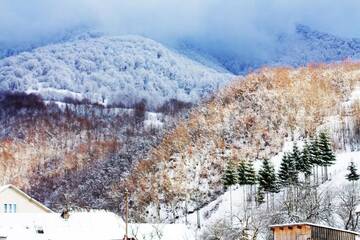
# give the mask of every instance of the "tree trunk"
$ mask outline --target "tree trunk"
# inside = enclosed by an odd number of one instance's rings
[[[233,221],[232,206],[232,186],[230,186],[230,221],[232,227],[233,225]]]
[[[325,181],[328,181],[328,166],[323,167],[325,168]]]

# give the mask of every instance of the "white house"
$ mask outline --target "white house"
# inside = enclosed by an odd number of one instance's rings
[[[0,214],[3,213],[52,213],[52,210],[51,210],[16,187],[12,185],[6,185],[1,187],[0,188]]]

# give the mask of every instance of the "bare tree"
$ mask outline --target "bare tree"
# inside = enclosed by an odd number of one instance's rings
[[[354,231],[357,230],[359,221],[359,214],[357,214],[356,209],[357,207],[360,203],[359,188],[357,184],[355,185],[349,184],[342,189],[344,190],[339,191],[338,198],[339,201],[337,206],[336,213],[339,215],[343,222],[344,226],[345,229]]]

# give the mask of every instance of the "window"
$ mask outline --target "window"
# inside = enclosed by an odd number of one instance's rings
[[[4,204],[4,213],[16,213],[17,209],[17,208],[16,204]]]

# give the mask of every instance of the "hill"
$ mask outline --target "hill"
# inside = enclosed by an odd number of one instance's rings
[[[46,100],[66,101],[66,99],[86,100],[92,103],[99,103],[105,105],[113,105],[130,107],[144,99],[149,107],[153,109],[172,99],[190,103],[195,103],[229,81],[234,76],[217,71],[207,67],[171,50],[152,40],[136,36],[123,36],[121,37],[97,37],[76,40],[42,47],[0,60],[0,90],[5,91],[35,93],[39,94]]]
[[[174,130],[165,135],[161,143],[151,151],[149,157],[139,162],[125,182],[118,184],[119,193],[125,187],[131,190],[134,206],[132,216],[147,221],[174,221],[186,212],[192,212],[211,201],[224,191],[222,177],[225,166],[231,160],[237,162],[241,160],[255,161],[270,158],[280,152],[285,138],[296,139],[305,139],[315,135],[319,129],[332,117],[337,118],[335,126],[330,125],[325,128],[333,133],[334,147],[337,151],[352,149],[354,151],[359,149],[359,116],[358,103],[354,102],[347,107],[343,104],[359,84],[360,75],[359,64],[353,63],[311,66],[296,69],[286,68],[265,68],[231,84],[207,102],[192,110],[187,120],[178,124]]]

